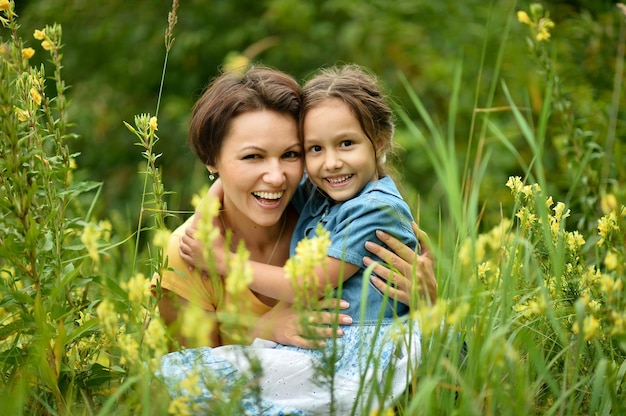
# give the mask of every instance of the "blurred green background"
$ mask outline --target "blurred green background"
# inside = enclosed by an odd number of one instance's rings
[[[517,104],[533,114],[539,111],[546,83],[527,49],[528,28],[517,21],[516,11],[530,9],[528,1],[492,0],[313,0],[181,0],[159,113],[160,159],[165,187],[174,192],[168,199],[168,208],[188,211],[192,194],[207,182],[206,172],[186,146],[186,129],[192,104],[229,55],[251,52],[253,60],[286,71],[302,81],[319,67],[340,62],[354,62],[368,67],[378,74],[396,102],[417,119],[417,114],[400,80],[400,73],[405,75],[435,121],[446,127],[455,71],[462,65],[462,81],[453,134],[460,167],[482,150],[477,147],[478,125],[473,123],[476,108],[506,106],[501,85],[506,84]],[[64,75],[72,102],[70,118],[79,137],[69,145],[79,152],[77,178],[104,182],[96,215],[117,218],[132,230],[137,219],[143,184],[142,157],[123,121],[132,122],[135,114],[155,112],[165,52],[164,39],[170,0],[111,0],[101,3],[79,0],[16,1],[23,35],[57,21],[63,28]],[[576,112],[574,131],[591,132],[589,139],[602,143],[614,81],[619,30],[625,19],[613,2],[604,0],[543,1],[556,24],[548,48],[552,51],[564,93]],[[422,227],[431,234],[437,231],[442,192],[424,151],[399,122],[397,138],[404,149],[398,164],[405,195],[420,214]],[[523,175],[523,169],[512,154],[486,135],[491,157],[483,184],[484,228],[499,220],[501,203],[512,200],[504,184],[510,175]],[[566,161],[553,143],[548,143],[546,156],[554,198],[593,207],[596,200],[584,202],[585,193],[598,195],[581,187],[579,199],[566,194],[571,182],[566,173],[569,164],[581,161],[574,155]],[[504,132],[511,131],[510,139],[529,163],[531,156],[508,110],[489,115]],[[618,126],[618,142],[624,142],[624,113]],[[598,178],[588,177],[585,187],[598,186]],[[45,55],[39,52],[32,60],[34,64]],[[30,38],[27,43],[38,49],[37,41]]]

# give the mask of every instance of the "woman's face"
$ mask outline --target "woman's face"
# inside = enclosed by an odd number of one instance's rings
[[[223,184],[224,194],[224,208],[228,213],[230,220],[235,222],[239,218],[247,218],[253,223],[260,226],[271,226],[278,223],[302,178],[303,170],[302,152],[298,137],[296,121],[290,116],[269,110],[260,110],[243,113],[232,119],[215,166],[209,168],[218,172]]]
[[[330,197],[337,202],[342,202],[350,199],[359,193],[368,182],[378,179],[375,148],[372,143],[362,129],[359,122],[345,102],[337,98],[329,98],[311,108],[306,114],[303,125],[304,149],[307,173],[312,181]]]

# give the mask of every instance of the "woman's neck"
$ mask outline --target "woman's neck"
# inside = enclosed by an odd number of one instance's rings
[[[238,244],[242,239],[245,243],[246,247],[250,253],[250,260],[268,264],[273,264],[282,266],[288,257],[289,253],[289,244],[295,225],[294,216],[289,209],[285,211],[279,221],[274,225],[267,227],[261,226],[251,221],[243,215],[237,215],[237,210],[230,210],[226,207],[221,213],[224,228],[232,231],[231,251],[236,251]]]

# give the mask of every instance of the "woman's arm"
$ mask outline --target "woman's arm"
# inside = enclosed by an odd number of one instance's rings
[[[162,288],[161,297],[158,302],[159,313],[165,324],[172,339],[177,342],[179,346],[188,348],[193,347],[198,347],[201,345],[191,345],[189,341],[185,338],[181,329],[182,319],[182,315],[181,311],[188,305],[188,301],[169,290]],[[213,325],[213,328],[208,335],[208,345],[202,345],[213,347],[221,345],[221,342],[217,325]],[[205,311],[207,318],[212,322],[216,322],[215,312]]]
[[[377,237],[393,251],[388,250],[374,242],[366,242],[365,247],[372,253],[393,266],[394,271],[379,263],[375,266],[373,270],[377,277],[372,274],[372,282],[381,291],[389,290],[390,297],[410,306],[412,292],[417,290],[424,301],[435,303],[437,296],[437,284],[434,269],[434,256],[431,249],[430,241],[427,235],[414,221],[411,226],[420,243],[421,247],[421,255],[417,253],[393,237],[383,232],[377,232]],[[363,262],[366,267],[375,262],[370,257],[364,257]],[[417,287],[413,288],[413,282],[417,283]],[[394,286],[388,286],[388,282]]]
[[[353,321],[350,316],[335,312],[310,311],[305,317],[293,309],[291,305],[285,302],[280,302],[259,319],[251,333],[252,338],[260,338],[270,340],[285,345],[289,345],[309,349],[323,348],[327,345],[324,339],[343,336],[343,330],[337,325],[350,325]],[[334,299],[320,300],[319,308],[334,311],[340,311],[350,306],[346,301]]]

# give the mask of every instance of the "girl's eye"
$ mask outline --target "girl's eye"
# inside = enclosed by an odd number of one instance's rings
[[[310,147],[309,151],[312,153],[316,153],[321,151],[322,149],[322,147],[318,145],[314,145]]]
[[[352,145],[353,143],[353,141],[351,140],[343,140],[340,145],[340,147],[348,147]]]

